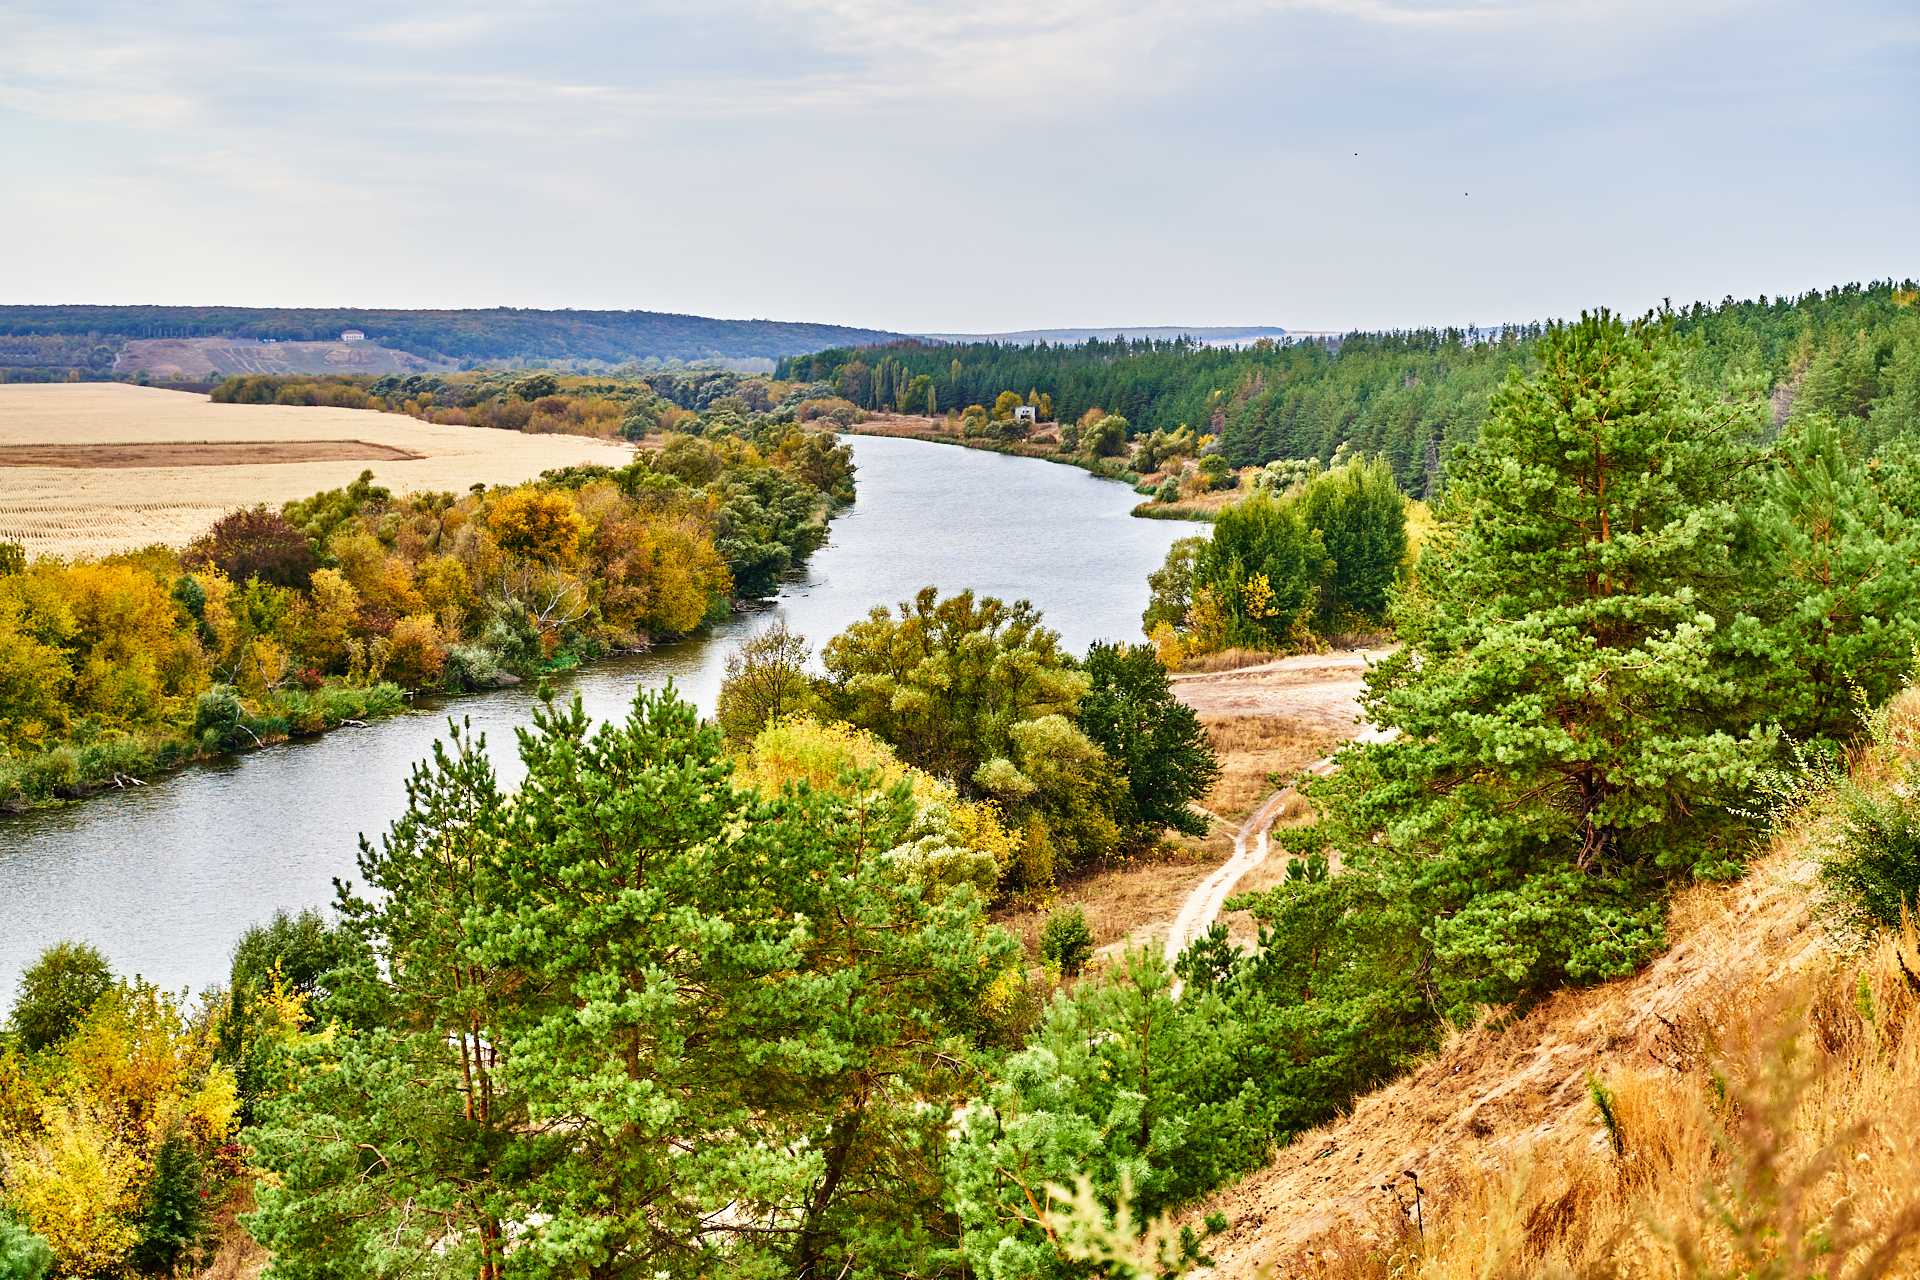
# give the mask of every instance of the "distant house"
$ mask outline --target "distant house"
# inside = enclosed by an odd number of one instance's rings
[[[1017,406],[1014,410],[1014,421],[1032,424],[1036,422],[1036,409],[1032,406]]]
[[[340,340],[348,343],[364,341],[365,337],[364,333],[356,329],[349,329],[341,333]]]

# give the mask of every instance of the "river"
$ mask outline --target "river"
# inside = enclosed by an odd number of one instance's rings
[[[490,693],[419,702],[416,713],[199,764],[64,808],[0,817],[0,1008],[9,1003],[19,974],[45,946],[60,939],[86,940],[102,949],[117,969],[179,991],[224,981],[234,939],[276,910],[329,903],[333,877],[353,878],[360,835],[376,841],[405,807],[405,780],[453,715],[483,731],[504,780],[518,780],[513,728],[530,722],[531,683]],[[780,617],[816,648],[877,604],[898,604],[926,585],[1034,602],[1070,649],[1080,653],[1094,640],[1139,640],[1147,578],[1174,540],[1203,530],[1181,522],[1132,519],[1133,490],[1070,467],[909,440],[849,436],[857,458],[859,500],[832,524],[832,539],[768,612],[733,618],[706,637],[596,664],[554,681],[561,702],[578,694],[595,719],[622,715],[638,688],[657,688],[669,681],[710,714],[728,651],[752,631]]]

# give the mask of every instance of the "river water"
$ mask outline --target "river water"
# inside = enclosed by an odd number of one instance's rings
[[[359,836],[376,841],[405,807],[405,780],[455,715],[483,733],[504,780],[518,781],[513,728],[530,722],[532,684],[419,704],[416,713],[187,767],[138,788],[104,794],[69,807],[0,817],[0,1009],[8,1005],[19,974],[46,945],[64,938],[100,946],[117,969],[177,990],[224,981],[234,939],[275,910],[331,903],[333,877],[354,878]],[[831,544],[815,553],[805,580],[789,584],[773,610],[716,626],[710,636],[592,665],[555,682],[560,703],[577,693],[595,719],[622,715],[638,688],[657,688],[669,681],[710,714],[728,652],[745,636],[778,616],[816,648],[877,604],[898,604],[926,585],[1034,602],[1070,649],[1080,653],[1094,640],[1139,640],[1147,577],[1173,541],[1204,527],[1130,518],[1137,494],[1075,468],[910,440],[850,436],[857,460],[859,501],[833,523]]]

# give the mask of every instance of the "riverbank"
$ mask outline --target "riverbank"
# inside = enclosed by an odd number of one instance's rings
[[[0,813],[20,814],[36,808],[65,806],[107,791],[148,786],[147,779],[198,762],[270,747],[300,737],[315,737],[347,725],[361,725],[406,711],[411,693],[389,682],[364,688],[326,687],[312,691],[283,691],[250,709],[231,691],[218,688],[200,696],[191,730],[160,728],[143,733],[71,739],[45,751],[0,762]]]
[[[1101,458],[1063,451],[1054,438],[1009,441],[983,437],[966,437],[945,429],[943,420],[901,415],[869,415],[864,422],[845,428],[845,434],[910,439],[936,444],[955,445],[972,450],[1044,461],[1078,468],[1103,479],[1111,479],[1137,488],[1143,478],[1128,467],[1122,457]]]

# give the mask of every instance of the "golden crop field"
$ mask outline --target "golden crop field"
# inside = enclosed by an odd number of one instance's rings
[[[0,540],[21,543],[30,555],[97,556],[158,542],[183,547],[225,512],[263,502],[271,506],[349,483],[365,468],[395,493],[466,489],[474,483],[517,483],[550,468],[588,462],[619,466],[631,458],[631,446],[574,436],[536,435],[474,427],[432,425],[402,415],[338,408],[213,403],[202,395],[120,384],[0,384]],[[166,445],[219,446],[170,451],[203,465],[151,465],[167,457]],[[70,465],[42,465],[53,456]]]

